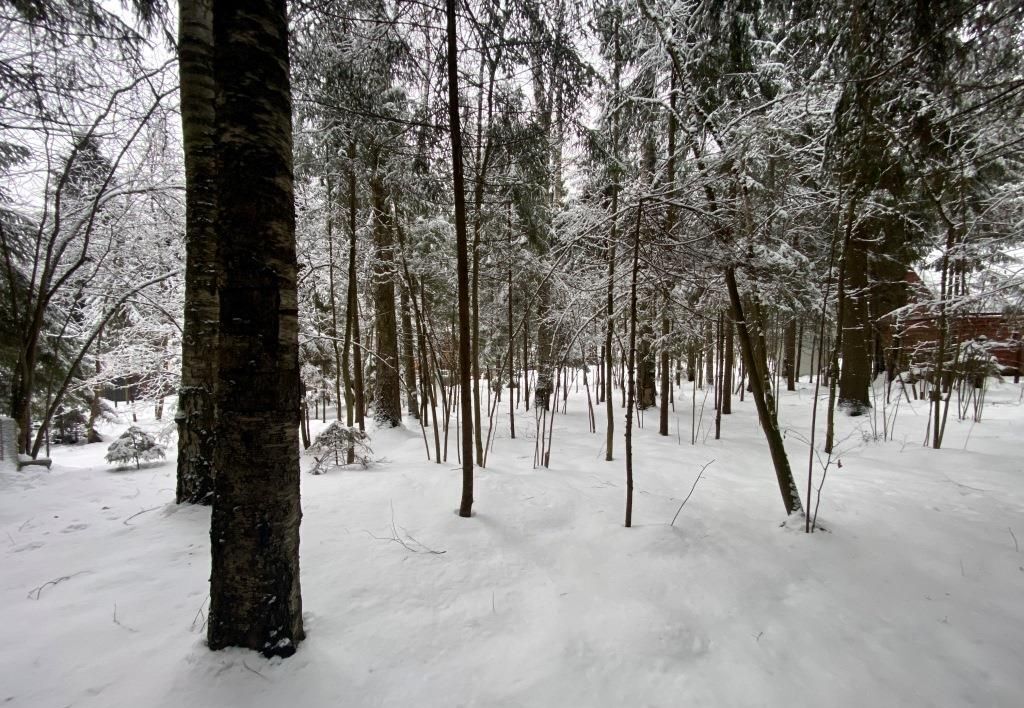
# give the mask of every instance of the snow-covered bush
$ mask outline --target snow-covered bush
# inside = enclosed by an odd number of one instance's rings
[[[105,459],[112,464],[123,464],[133,460],[139,469],[140,461],[146,461],[165,458],[165,450],[152,436],[135,426],[131,426],[116,440],[109,447]]]
[[[369,445],[369,437],[365,432],[357,428],[344,425],[339,421],[334,421],[322,432],[315,439],[312,446],[316,463],[310,472],[314,474],[322,474],[326,472],[333,459],[334,466],[344,466],[349,464],[349,455],[351,451],[352,462],[357,462],[365,468],[371,461],[372,450]]]

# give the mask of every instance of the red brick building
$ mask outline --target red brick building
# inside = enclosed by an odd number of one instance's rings
[[[879,342],[886,361],[895,361],[898,371],[914,365],[932,365],[938,347],[940,330],[938,313],[932,312],[923,304],[918,304],[932,297],[916,272],[908,271],[906,279],[910,305],[898,315],[882,317],[878,322]],[[1024,316],[994,312],[966,312],[952,311],[947,314],[950,339],[946,346],[953,357],[953,345],[974,342],[982,346],[987,353],[993,355],[1003,375],[1020,375],[1024,359],[1024,342],[1021,335],[1024,324]]]

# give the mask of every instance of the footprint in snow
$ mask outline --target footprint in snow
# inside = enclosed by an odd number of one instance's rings
[[[12,549],[12,552],[17,553],[34,550],[41,547],[45,544],[38,541],[34,541],[16,547]]]

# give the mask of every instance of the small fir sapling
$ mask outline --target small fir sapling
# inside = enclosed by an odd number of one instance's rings
[[[369,438],[365,431],[360,430],[356,427],[350,427],[343,424],[338,421],[334,421],[322,432],[315,439],[312,446],[316,463],[310,472],[314,474],[322,474],[327,471],[332,458],[334,466],[342,467],[348,464],[349,452],[352,451],[352,459],[364,467],[368,466],[371,460],[372,450],[368,443]]]
[[[136,426],[131,426],[116,440],[109,447],[105,459],[110,463],[119,465],[134,460],[138,469],[141,461],[146,461],[165,458],[165,448],[150,435]]]

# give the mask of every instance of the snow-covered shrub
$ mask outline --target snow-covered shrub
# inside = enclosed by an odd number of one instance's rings
[[[116,440],[109,447],[105,459],[112,464],[124,464],[134,459],[137,469],[142,461],[165,458],[165,450],[152,436],[135,426],[131,426]]]
[[[334,421],[322,432],[317,436],[312,445],[316,462],[311,472],[315,474],[322,474],[326,472],[333,459],[334,466],[344,466],[349,464],[348,457],[351,450],[352,462],[357,462],[365,468],[371,461],[372,450],[369,445],[369,437],[365,432],[357,428],[344,425],[339,421]]]
[[[51,442],[55,444],[77,444],[84,431],[87,419],[84,413],[78,408],[66,408],[62,405],[53,417],[51,428],[52,432]]]

